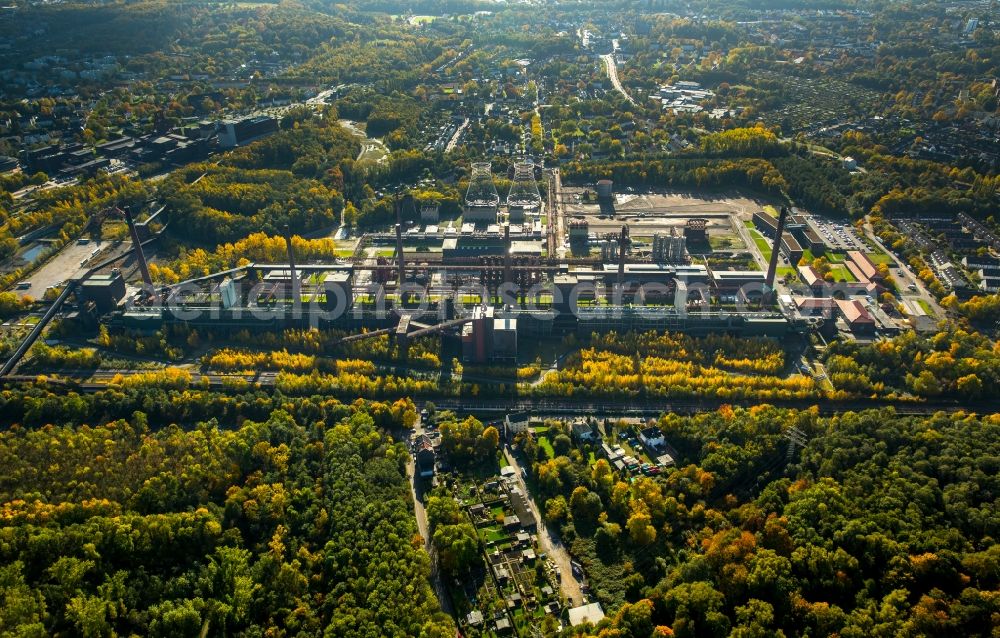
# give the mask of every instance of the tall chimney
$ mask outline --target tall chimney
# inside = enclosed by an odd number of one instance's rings
[[[619,256],[619,260],[617,278],[617,286],[620,294],[624,295],[624,287],[625,265],[628,247],[630,244],[629,230],[627,225],[623,225],[621,231],[618,244]]]
[[[395,199],[396,211],[396,268],[399,279],[399,285],[401,288],[406,281],[406,257],[403,253],[403,207],[399,200],[398,194]]]
[[[301,299],[301,286],[296,269],[292,241],[289,227],[286,223],[284,227],[284,237],[286,244],[292,288],[293,303],[299,303]]]
[[[504,278],[503,284],[511,283],[512,279],[511,274],[511,251],[510,228],[509,223],[504,228]]]
[[[781,242],[788,214],[788,208],[783,206],[780,211],[773,247],[765,282],[769,291],[773,291],[774,287],[777,265],[781,246]]]
[[[127,207],[123,209],[120,209],[126,221],[130,233],[137,262],[143,281],[148,287],[152,288],[153,284],[143,252],[137,229],[130,211]]]

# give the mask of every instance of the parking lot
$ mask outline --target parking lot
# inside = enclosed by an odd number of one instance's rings
[[[867,250],[865,243],[859,236],[856,229],[848,223],[833,221],[813,215],[807,217],[821,238],[836,251],[859,250]]]
[[[112,244],[108,242],[100,242],[86,241],[86,243],[73,242],[68,245],[58,254],[17,286],[16,292],[22,296],[28,296],[34,299],[42,299],[45,292],[48,288],[61,285],[90,262],[96,251],[104,250]],[[23,287],[25,283],[29,284]]]

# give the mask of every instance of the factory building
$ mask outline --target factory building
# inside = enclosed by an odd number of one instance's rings
[[[496,224],[500,201],[493,178],[490,162],[478,162],[472,164],[472,168],[469,185],[466,196],[463,218],[463,222],[477,224]]]
[[[875,330],[875,320],[863,305],[857,300],[836,300],[838,312],[852,333],[859,335],[869,336],[874,334]]]
[[[710,274],[712,284],[720,296],[729,296],[736,295],[740,290],[746,286],[756,286],[762,289],[765,284],[766,273],[759,271],[739,271],[735,270],[723,271],[712,270]]]
[[[239,305],[240,296],[234,281],[230,277],[226,277],[219,285],[219,292],[222,303],[224,309],[230,309]]]
[[[444,241],[442,247],[442,259],[445,264],[458,262],[469,259],[492,255],[503,255],[506,250],[505,240],[501,234],[478,233],[470,235],[461,235],[457,237],[447,237]]]
[[[585,220],[574,220],[570,222],[569,229],[569,239],[571,243],[578,242],[587,242],[589,238],[589,223]]]
[[[791,264],[797,265],[802,258],[804,252],[802,247],[790,232],[784,232],[782,236],[780,251],[786,257]],[[753,222],[756,229],[764,236],[773,240],[777,232],[777,220],[769,214],[760,211],[753,214]]]
[[[539,213],[541,206],[541,198],[535,177],[535,167],[532,161],[521,161],[513,163],[512,172],[512,184],[507,200],[509,222],[520,223],[524,221],[528,213]]]
[[[463,222],[478,224],[493,224],[497,223],[498,207],[489,205],[467,205],[464,210],[463,218]]]
[[[798,266],[798,274],[801,279],[810,289],[815,294],[820,294],[824,289],[826,282],[812,266],[808,265]]]
[[[613,180],[603,179],[597,182],[596,191],[598,199],[610,200],[613,196]]]
[[[493,350],[494,310],[493,306],[477,306],[473,311],[472,321],[463,325],[461,336],[463,362],[485,364],[492,358]]]
[[[98,312],[104,314],[116,309],[118,305],[124,298],[126,293],[125,282],[121,273],[117,269],[108,274],[98,274],[85,279],[80,285],[78,295],[81,302],[90,301],[94,303]]]
[[[240,120],[227,120],[220,123],[218,134],[219,145],[223,148],[230,148],[250,142],[278,131],[278,121],[271,117],[262,116]]]
[[[707,230],[707,226],[708,220],[704,218],[689,218],[685,224],[683,233],[685,238],[688,243],[697,244],[703,244],[708,241]]]
[[[825,254],[827,246],[824,241],[809,224],[807,219],[803,216],[799,215],[791,215],[786,225],[786,229],[794,236],[801,246],[809,250],[815,255],[819,256]]]
[[[872,260],[866,255],[860,251],[855,250],[847,252],[848,268],[851,262],[856,265],[856,271],[860,274],[859,281],[865,281],[882,282],[884,278]]]
[[[501,361],[515,364],[517,357],[517,319],[513,318],[498,318],[493,320],[493,350],[491,358],[495,361]]]
[[[342,304],[345,310],[353,304],[353,269],[346,269],[327,274],[323,280],[323,287],[325,294],[324,307],[328,310],[333,310]]]
[[[632,331],[639,332],[658,331],[682,332],[694,335],[704,335],[722,332],[750,336],[768,336],[779,337],[788,333],[791,325],[782,313],[755,313],[751,315],[721,312],[680,313],[677,309],[670,307],[653,307],[633,306],[611,307],[592,306],[579,308],[577,312],[577,335],[587,336],[594,332],[603,333],[614,331],[620,333]]]
[[[655,262],[661,264],[682,262],[686,260],[686,238],[682,235],[677,235],[672,227],[669,235],[658,233],[653,236],[652,257]]]
[[[620,258],[621,237],[617,234],[606,234],[601,243],[601,259],[605,262],[618,262]],[[625,245],[626,255],[628,251],[628,245]]]

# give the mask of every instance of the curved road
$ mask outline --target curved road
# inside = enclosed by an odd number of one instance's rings
[[[604,63],[608,77],[615,89],[622,94],[629,103],[633,105],[638,105],[635,101],[624,89],[619,79],[613,54],[606,54],[601,56],[600,56]]]

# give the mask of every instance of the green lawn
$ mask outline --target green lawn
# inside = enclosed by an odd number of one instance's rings
[[[770,241],[754,230],[753,238],[756,245],[765,259],[770,259],[771,253],[771,248]]]
[[[877,252],[867,253],[867,256],[871,259],[874,264],[878,265],[880,264],[891,265],[893,261],[892,257],[884,252],[879,251]]]
[[[834,278],[834,281],[838,282],[842,280],[849,282],[855,282],[856,280],[849,270],[844,265],[831,265],[830,271]]]
[[[498,526],[490,526],[479,530],[483,533],[484,541],[497,543],[508,538],[508,536],[504,530]]]
[[[929,316],[935,316],[934,311],[930,305],[926,300],[922,299],[917,299],[916,302]]]
[[[545,451],[549,458],[555,458],[555,453],[551,443],[547,436],[538,436],[538,445]]]
[[[721,249],[736,249],[744,247],[744,243],[737,235],[726,234],[728,235],[709,235],[709,243],[712,249],[718,250]]]

